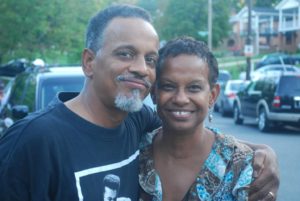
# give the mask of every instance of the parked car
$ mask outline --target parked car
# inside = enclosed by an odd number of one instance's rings
[[[231,75],[229,71],[225,70],[219,70],[218,83],[220,84],[224,84],[229,80],[231,79]]]
[[[300,55],[294,55],[292,56],[294,61],[294,65],[299,65],[300,63]]]
[[[10,126],[17,120],[23,118],[32,112],[45,108],[49,104],[56,94],[62,91],[67,92],[78,92],[82,89],[84,82],[84,76],[81,67],[56,67],[48,68],[42,71],[25,71],[17,75],[10,84],[9,92],[6,97],[5,100],[1,105],[1,109],[0,116],[1,114],[0,129],[0,136],[3,131]],[[149,94],[144,103],[148,105],[154,109],[155,107]]]
[[[266,74],[269,74],[276,73],[276,71],[280,71],[281,72],[285,71],[294,72],[300,72],[300,68],[296,67],[298,66],[288,65],[277,64],[273,64],[271,65],[267,65],[260,68],[252,72],[251,73],[251,79],[256,79]]]
[[[255,120],[258,125],[259,130],[264,132],[271,130],[275,126],[292,125],[300,127],[300,73],[290,72],[281,72],[276,74],[270,74],[263,76],[256,80],[254,80],[243,90],[237,93],[237,96],[233,103],[234,117],[234,122],[237,124],[242,124],[245,119],[250,119]]]
[[[222,88],[222,86],[226,84],[227,81],[231,79],[231,75],[229,71],[225,70],[219,70],[219,74],[217,82],[220,84],[220,88]],[[219,107],[218,106],[220,105],[215,104],[214,107],[214,111],[219,111]]]
[[[266,65],[275,64],[283,64],[294,65],[295,63],[295,59],[291,56],[286,54],[280,53],[272,53],[274,54],[269,54],[264,56],[260,61],[256,63],[255,68],[255,70],[260,68]]]
[[[221,90],[218,98],[215,104],[215,107],[217,107],[219,112],[223,115],[221,116],[231,115],[233,112],[233,101],[235,100],[237,92],[244,89],[249,83],[249,81],[245,80],[228,80],[226,83],[221,85]]]

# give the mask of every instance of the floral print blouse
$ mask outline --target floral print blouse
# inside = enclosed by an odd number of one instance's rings
[[[183,201],[248,201],[248,188],[252,180],[253,166],[252,168],[253,153],[252,149],[245,145],[240,143],[232,136],[221,134],[217,129],[210,129],[215,133],[216,137],[211,151],[203,166],[197,176],[194,182],[184,197]],[[140,191],[140,201],[162,201],[162,188],[159,176],[154,168],[152,140],[159,131],[158,129],[147,135],[147,139],[143,140],[143,144],[141,150],[139,158],[140,162],[139,183],[141,188]]]

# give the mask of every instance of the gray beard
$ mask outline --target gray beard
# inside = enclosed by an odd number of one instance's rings
[[[138,89],[134,89],[133,91],[132,89],[132,95],[129,97],[126,96],[126,95],[119,93],[116,98],[115,101],[115,103],[116,107],[124,111],[129,112],[135,112],[139,111],[142,107],[143,106],[143,102],[140,97],[140,92]]]

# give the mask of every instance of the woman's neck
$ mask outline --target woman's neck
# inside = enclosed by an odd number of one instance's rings
[[[201,153],[207,153],[208,149],[209,151],[214,141],[214,134],[210,131],[206,129],[201,126],[192,132],[175,132],[171,130],[164,130],[163,128],[156,138],[154,143],[155,149],[159,150],[160,154],[164,154],[169,157],[175,159],[186,159],[194,156],[199,157]]]

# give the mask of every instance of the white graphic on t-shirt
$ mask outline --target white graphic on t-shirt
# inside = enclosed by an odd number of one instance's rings
[[[120,177],[116,175],[112,174],[109,174],[105,176],[103,180],[103,201],[131,201],[131,199],[126,197],[118,197],[118,195],[121,183],[120,181]]]
[[[137,158],[139,154],[139,150],[137,150],[134,154],[129,157],[129,158],[119,162],[107,165],[91,168],[85,170],[79,171],[74,173],[75,175],[77,191],[78,191],[78,195],[79,201],[83,201],[84,199],[80,183],[80,178],[86,176],[93,174],[94,174],[111,170],[119,168],[127,165],[133,161]],[[117,200],[126,200],[128,199],[126,198],[121,198]]]

